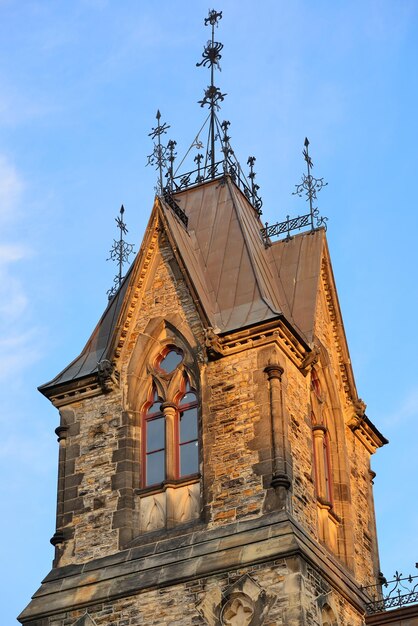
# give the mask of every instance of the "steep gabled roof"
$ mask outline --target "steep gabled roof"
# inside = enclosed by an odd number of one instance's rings
[[[265,248],[260,232],[261,224],[253,209],[237,187],[232,183],[228,176],[199,186],[176,195],[176,201],[188,218],[188,230],[163,203],[163,210],[169,230],[206,312],[211,325],[217,332],[225,332],[251,325],[281,315],[280,302],[265,252]]]
[[[193,294],[202,312],[204,325],[211,326],[216,333],[226,333],[280,317],[285,319],[308,344],[312,339],[319,277],[325,236],[322,230],[299,234],[292,238],[266,246],[260,232],[263,225],[250,203],[227,175],[175,194],[173,198],[188,219],[187,229],[163,198],[157,198],[147,230],[148,234],[157,220],[165,233]],[[119,291],[111,301],[79,357],[50,382],[40,386],[40,391],[48,396],[48,390],[96,374],[99,361],[113,359],[122,320],[139,267],[143,262],[144,248],[143,244]]]

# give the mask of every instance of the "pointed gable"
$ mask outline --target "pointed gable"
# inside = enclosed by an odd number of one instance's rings
[[[173,199],[187,217],[187,228],[163,198],[157,197],[141,248],[121,287],[109,304],[97,326],[80,355],[53,380],[40,387],[40,391],[48,396],[49,390],[97,375],[101,362],[112,362],[134,299],[138,296],[138,289],[142,282],[140,277],[149,262],[150,240],[158,236],[158,230],[165,234],[199,312],[204,327],[212,327],[217,334],[228,333],[268,321],[283,318],[296,334],[308,343],[312,342],[322,253],[326,236],[322,230],[299,234],[291,238],[267,245],[260,234],[262,224],[257,214],[244,195],[235,185],[229,176],[223,176],[173,195]]]

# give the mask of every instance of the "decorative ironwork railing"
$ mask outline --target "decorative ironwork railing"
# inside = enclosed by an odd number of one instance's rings
[[[383,576],[381,584],[363,587],[362,589],[370,599],[366,605],[366,613],[371,614],[418,603],[418,575],[413,576],[409,575],[404,578],[403,573],[395,572],[393,580],[387,581]],[[418,567],[418,562],[415,566]]]
[[[266,244],[268,244],[269,240],[274,237],[279,237],[282,235],[286,235],[286,240],[291,238],[290,232],[308,227],[313,231],[321,227],[326,228],[327,217],[319,217],[318,212],[311,214],[311,213],[293,218],[287,217],[285,221],[276,223],[272,225],[266,223],[265,228],[261,228],[261,234]]]
[[[166,188],[170,193],[174,193],[185,190],[201,183],[221,176],[228,173],[234,183],[239,187],[255,210],[259,216],[262,214],[261,208],[262,204],[262,200],[257,194],[256,184],[249,184],[238,162],[229,158],[217,162],[200,165],[199,161],[196,169],[180,175],[174,176],[170,176],[169,171],[167,174],[167,183]]]

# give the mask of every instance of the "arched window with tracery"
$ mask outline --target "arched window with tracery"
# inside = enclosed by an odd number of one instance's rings
[[[147,400],[142,411],[142,475],[141,486],[145,488],[162,484],[167,481],[171,482],[199,474],[199,458],[198,415],[199,406],[197,393],[183,364],[184,352],[172,344],[164,348],[154,361],[154,380]],[[157,392],[156,380],[160,382],[159,388],[166,391]]]
[[[202,513],[202,483],[200,469],[202,462],[200,446],[201,435],[200,372],[195,341],[187,326],[182,334],[171,320],[156,318],[150,320],[146,329],[138,338],[127,370],[127,405],[132,413],[132,469],[135,486],[133,503],[135,514],[132,518],[133,533],[142,533],[154,531],[198,520]],[[176,320],[180,324],[184,324],[181,319]]]

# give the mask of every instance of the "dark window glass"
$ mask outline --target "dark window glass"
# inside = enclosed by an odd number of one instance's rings
[[[144,485],[147,486],[162,482],[165,478],[165,449],[166,445],[165,441],[166,433],[165,418],[161,411],[161,400],[158,396],[157,390],[153,388],[150,401],[152,402],[147,411],[145,417],[144,449],[145,455],[145,476]]]
[[[146,427],[146,445],[147,453],[153,452],[157,450],[161,450],[165,448],[165,421],[164,417],[153,419],[148,419]]]
[[[180,446],[180,476],[185,476],[197,473],[199,468],[198,453],[198,441],[193,441],[188,443],[182,444]]]
[[[162,370],[167,373],[172,373],[176,368],[183,360],[183,355],[181,351],[177,349],[169,349],[169,350],[158,363],[158,367]]]
[[[147,455],[146,460],[146,486],[156,484],[165,481],[165,451],[161,450]]]
[[[197,440],[197,407],[193,407],[186,410],[180,414],[180,444],[189,442]]]

